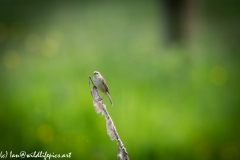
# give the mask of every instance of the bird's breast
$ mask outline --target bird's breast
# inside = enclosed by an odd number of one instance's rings
[[[93,80],[95,85],[100,91],[105,92],[105,90],[104,86],[101,81],[100,79],[95,79]]]

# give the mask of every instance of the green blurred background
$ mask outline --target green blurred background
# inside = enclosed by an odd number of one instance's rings
[[[107,98],[103,96],[105,103],[131,159],[192,160],[208,160],[212,159],[231,160],[240,159],[240,87],[239,82],[240,20],[240,9],[238,1],[201,1],[183,2],[182,9],[174,9],[180,17],[175,23],[170,7],[161,1],[78,1],[36,0],[32,1],[2,0],[0,7],[0,151],[12,151],[16,153],[23,151],[30,153],[34,151],[45,151],[62,154],[72,152],[72,159],[84,159],[97,160],[116,159],[117,153],[117,146],[116,141],[111,141],[106,131],[105,118],[94,111],[88,84],[88,77],[95,70],[100,71],[107,81],[113,101],[114,107],[110,106]],[[170,34],[176,32],[176,36]]]

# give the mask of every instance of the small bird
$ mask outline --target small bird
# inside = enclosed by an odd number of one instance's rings
[[[103,77],[100,73],[101,72],[95,71],[93,73],[93,82],[96,87],[107,96],[112,106],[113,106],[113,103],[111,99],[109,90],[107,85],[106,82]]]

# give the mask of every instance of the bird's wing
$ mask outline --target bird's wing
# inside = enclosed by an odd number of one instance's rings
[[[108,92],[110,94],[108,87],[105,80],[103,78],[102,83],[104,86],[106,90],[106,92]]]

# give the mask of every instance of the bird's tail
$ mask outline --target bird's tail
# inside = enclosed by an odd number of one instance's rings
[[[113,106],[113,103],[109,93],[107,91],[105,94],[108,98],[112,106]]]

